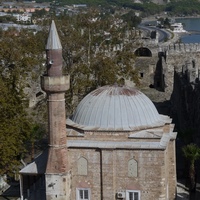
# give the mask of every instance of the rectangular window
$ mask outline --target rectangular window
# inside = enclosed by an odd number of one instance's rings
[[[134,190],[126,190],[126,200],[140,200],[140,191]]]
[[[90,190],[87,188],[77,188],[76,191],[76,200],[90,200]]]

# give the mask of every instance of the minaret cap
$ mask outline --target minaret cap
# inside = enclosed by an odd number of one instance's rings
[[[57,30],[55,24],[54,20],[52,20],[51,26],[49,30],[49,34],[46,47],[46,50],[61,49],[62,49],[61,43],[59,38]]]

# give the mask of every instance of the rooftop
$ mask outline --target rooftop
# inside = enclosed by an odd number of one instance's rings
[[[124,86],[105,86],[97,89],[93,91],[89,94],[81,101],[76,110],[71,118],[67,120],[67,124],[70,126],[85,130],[108,131],[112,130],[117,131],[124,131],[139,130],[154,127],[158,127],[164,125],[168,119],[158,113],[154,105],[148,97],[141,92],[135,88],[128,87]]]

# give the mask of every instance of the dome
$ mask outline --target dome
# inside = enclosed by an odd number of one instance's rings
[[[67,122],[68,125],[72,126],[86,130],[102,130],[113,131],[111,130],[120,131],[124,131],[137,130],[161,126],[165,124],[164,120],[162,115],[160,115],[151,100],[145,95],[141,92],[134,88],[129,87],[125,86],[121,87],[117,86],[103,86],[93,91],[83,98],[83,99],[79,104],[73,115]]]

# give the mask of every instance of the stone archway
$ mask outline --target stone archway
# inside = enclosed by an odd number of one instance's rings
[[[135,55],[141,57],[152,57],[152,53],[148,48],[144,47],[142,47],[138,48],[135,52]]]

